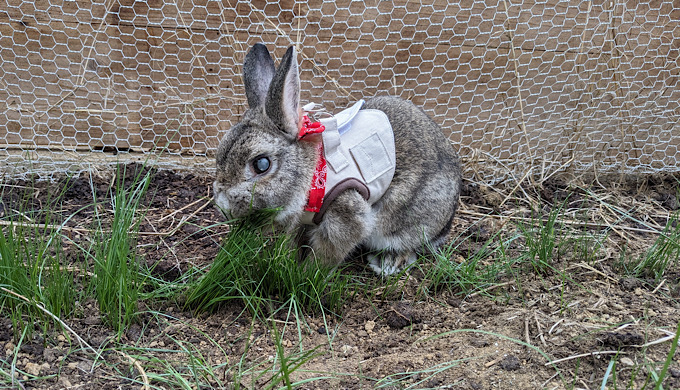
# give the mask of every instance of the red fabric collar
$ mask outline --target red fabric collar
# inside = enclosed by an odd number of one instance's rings
[[[316,213],[320,211],[325,193],[325,189],[327,173],[327,166],[323,151],[323,142],[317,142],[317,153],[318,157],[308,196],[308,200],[304,210]],[[307,115],[302,116],[302,124],[299,131],[298,140],[303,141],[307,141],[311,138],[316,137],[306,137],[311,134],[320,134],[325,130],[325,126],[318,122],[311,122]]]

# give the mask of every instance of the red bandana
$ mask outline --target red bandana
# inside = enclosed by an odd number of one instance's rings
[[[309,192],[307,205],[305,207],[305,211],[315,212],[315,213],[320,211],[325,193],[325,188],[327,172],[327,167],[323,152],[323,142],[317,142],[317,151],[318,157],[311,185]],[[321,134],[326,128],[319,122],[313,122],[305,115],[302,119],[302,124],[298,136],[298,140],[303,140],[304,142],[306,136],[312,134]]]

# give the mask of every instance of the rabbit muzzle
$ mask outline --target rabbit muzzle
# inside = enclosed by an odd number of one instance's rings
[[[216,204],[222,213],[227,219],[231,218],[231,210],[229,201],[227,196],[227,192],[225,188],[220,184],[216,181],[213,181],[214,200]]]

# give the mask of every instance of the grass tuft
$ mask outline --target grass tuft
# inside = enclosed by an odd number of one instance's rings
[[[499,235],[494,235],[466,259],[456,255],[458,249],[454,242],[433,253],[434,259],[431,266],[425,271],[426,287],[433,292],[444,290],[460,292],[464,295],[486,290],[497,282],[506,265],[502,262],[487,262],[499,249],[494,246]]]
[[[561,207],[556,209],[552,209],[546,219],[532,217],[531,223],[517,222],[517,228],[521,233],[525,240],[526,251],[523,255],[523,259],[527,260],[536,274],[544,275],[553,270],[553,263],[555,255],[555,251],[558,246],[557,221],[561,211]]]
[[[668,221],[663,231],[646,253],[637,259],[633,259],[626,267],[633,276],[640,277],[652,277],[657,281],[662,278],[669,268],[676,267],[680,261],[680,222],[678,214],[674,214]]]
[[[233,300],[241,301],[253,314],[262,315],[273,309],[273,305],[288,302],[294,306],[314,311],[320,309],[339,310],[347,296],[348,277],[344,276],[338,269],[330,269],[315,261],[298,262],[298,251],[287,236],[274,231],[271,219],[275,211],[264,211],[235,222],[230,232],[223,242],[222,247],[210,269],[190,288],[187,295],[186,306],[198,312],[214,311],[222,302]]]
[[[139,232],[141,218],[138,214],[142,199],[146,193],[151,179],[151,171],[140,170],[135,176],[131,184],[126,188],[124,167],[122,174],[118,172],[116,180],[116,190],[111,199],[113,214],[110,219],[101,213],[96,205],[96,195],[94,191],[96,224],[93,245],[86,254],[94,257],[94,273],[96,277],[95,293],[104,322],[117,331],[120,337],[125,329],[135,321],[138,313],[138,303],[146,277],[140,265],[136,250],[136,240]],[[110,228],[104,225],[110,220]]]
[[[41,306],[56,317],[67,316],[73,313],[76,299],[79,294],[72,272],[61,263],[64,259],[62,233],[63,224],[54,224],[57,219],[50,205],[60,204],[63,192],[54,197],[46,200],[47,207],[41,210],[36,210],[28,204],[29,195],[25,195],[19,203],[2,218],[4,225],[0,230],[0,288],[0,308],[10,315],[15,339],[26,331],[29,339],[36,325],[42,326],[44,333],[51,324],[57,324],[39,308]]]

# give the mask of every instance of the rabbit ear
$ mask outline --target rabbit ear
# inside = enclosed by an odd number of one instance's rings
[[[243,69],[243,76],[248,104],[250,108],[254,108],[263,104],[271,82],[275,73],[275,69],[274,62],[266,46],[260,43],[256,43],[249,51],[245,59]]]
[[[299,72],[295,48],[291,45],[284,55],[271,83],[265,105],[265,109],[268,117],[281,129],[296,140],[298,132],[300,89],[300,83]]]

